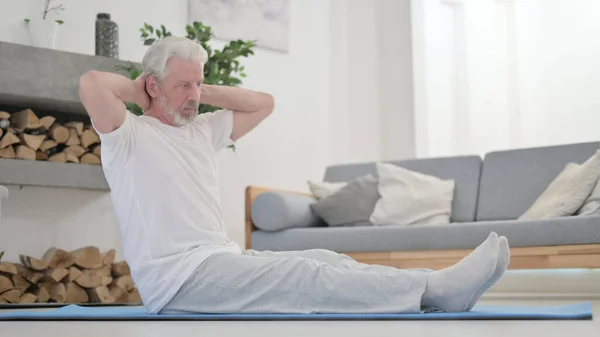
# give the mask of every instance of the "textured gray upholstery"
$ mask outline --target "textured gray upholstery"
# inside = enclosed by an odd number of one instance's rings
[[[255,226],[260,229],[266,231],[276,231],[291,228],[321,226],[324,222],[316,216],[310,207],[310,204],[316,202],[316,199],[312,197],[280,192],[269,191],[261,193],[257,196],[252,204],[251,211],[251,218]]]
[[[562,170],[567,162],[582,163],[594,154],[600,147],[600,141],[591,143],[584,143],[492,152],[488,153],[484,158],[477,211],[477,220],[499,220],[516,219],[527,210],[552,181]]]
[[[469,249],[477,246],[493,231],[506,236],[512,247],[522,247],[551,245],[592,244],[600,243],[600,216],[581,216],[528,221],[511,220],[445,224],[436,226],[412,226],[406,227],[398,226],[376,227],[371,226],[359,227],[294,228],[276,232],[256,231],[252,233],[252,248],[258,250],[287,251],[320,248],[341,252],[424,250]]]
[[[456,222],[462,222],[473,221],[475,218],[478,186],[480,177],[482,159],[477,156],[458,156],[460,157],[416,159],[398,161],[390,161],[388,162],[405,168],[411,170],[438,177],[442,179],[455,179],[456,185],[452,207],[452,212],[451,221]],[[348,164],[331,166],[326,169],[324,180],[330,182],[347,181],[370,173],[377,177],[377,173],[375,163]]]

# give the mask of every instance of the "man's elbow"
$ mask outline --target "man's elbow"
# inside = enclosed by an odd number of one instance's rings
[[[79,93],[80,97],[85,96],[87,92],[89,92],[93,90],[92,88],[96,86],[97,82],[98,82],[99,72],[95,70],[91,70],[82,75],[79,80]]]
[[[275,102],[274,98],[271,94],[265,93],[265,106],[264,111],[266,111],[267,116],[271,114],[274,111],[275,107]]]

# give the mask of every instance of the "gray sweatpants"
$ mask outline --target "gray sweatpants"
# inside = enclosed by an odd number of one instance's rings
[[[432,270],[424,269],[398,269],[386,266],[362,264],[345,255],[322,249],[300,251],[278,252],[247,250],[240,255],[229,253],[217,254],[207,259],[192,275],[168,304],[162,309],[161,314],[170,314],[191,312],[202,313],[416,313],[421,311],[421,297],[426,287],[426,274]]]

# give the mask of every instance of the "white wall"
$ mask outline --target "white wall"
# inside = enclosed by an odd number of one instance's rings
[[[600,99],[595,90],[600,81],[594,74],[600,70],[600,61],[595,57],[600,45],[593,37],[600,33],[600,24],[591,13],[600,11],[600,3],[593,0],[572,1],[564,0],[531,0],[523,1],[495,0],[459,1],[413,0],[415,78],[418,157],[463,154],[483,154],[493,150],[578,142],[595,141],[599,139],[595,126],[599,121]]]
[[[412,43],[410,1],[384,0],[372,1],[350,0],[331,0],[331,51],[330,56],[331,78],[330,82],[331,104],[330,134],[331,150],[330,163],[346,163],[398,159],[413,157],[415,153],[414,115],[413,102]]]
[[[376,63],[378,67],[378,95],[377,99],[381,116],[380,123],[381,160],[394,160],[415,157],[414,85],[413,80],[413,61],[411,6],[410,0],[378,0],[370,2],[376,6],[376,24],[377,58]]]
[[[286,54],[257,49],[256,54],[245,62],[248,76],[244,87],[273,93],[276,98],[276,109],[273,115],[258,128],[238,143],[236,154],[225,150],[221,155],[222,182],[221,186],[224,214],[230,236],[240,244],[244,244],[243,225],[243,198],[245,186],[251,184],[306,190],[305,179],[320,179],[329,159],[329,2],[317,0],[291,1],[290,52]],[[122,258],[118,231],[108,193],[65,189],[10,186],[10,198],[2,206],[2,220],[0,224],[0,249],[6,250],[6,259],[15,261],[20,253],[39,256],[52,245],[71,250],[90,243],[104,249],[117,248],[118,258]],[[186,1],[129,1],[118,4],[115,0],[86,2],[64,0],[67,10],[60,14],[65,23],[57,39],[57,49],[88,54],[94,54],[94,23],[96,12],[109,12],[120,27],[120,58],[139,62],[145,50],[139,39],[139,29],[144,22],[156,25],[163,24],[175,34],[183,34],[186,20]],[[0,41],[29,44],[29,40],[22,19],[43,1],[5,0],[0,5]]]

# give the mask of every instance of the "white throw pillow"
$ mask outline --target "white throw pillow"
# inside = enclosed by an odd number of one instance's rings
[[[519,217],[519,220],[526,220],[550,218],[573,215],[581,207],[592,192],[600,176],[600,150],[582,164],[567,163],[564,168],[552,182],[548,186],[524,214]]]
[[[376,163],[379,179],[378,189],[380,197],[370,218],[371,223],[375,225],[416,225],[450,223],[451,209],[455,185],[455,180],[443,180],[434,176],[424,174],[406,169],[396,165],[385,163]]]
[[[347,182],[317,182],[309,180],[307,182],[310,190],[313,195],[318,199],[324,198],[336,192],[342,188],[342,187],[346,186]]]
[[[580,209],[576,213],[576,215],[586,216],[593,215],[600,215],[600,181],[597,181],[594,188]]]

